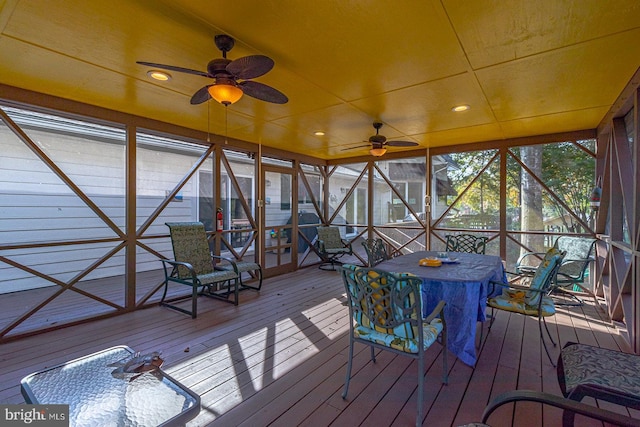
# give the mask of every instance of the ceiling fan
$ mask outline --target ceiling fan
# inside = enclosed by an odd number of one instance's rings
[[[238,101],[244,94],[263,101],[279,104],[284,104],[288,102],[288,98],[283,93],[268,85],[250,80],[268,73],[273,67],[275,62],[270,58],[263,55],[250,55],[233,60],[227,59],[227,54],[234,46],[235,40],[227,35],[215,35],[215,44],[222,53],[222,58],[214,59],[208,63],[206,72],[175,66],[140,61],[136,63],[151,67],[197,75],[214,79],[214,83],[203,87],[192,96],[190,103],[195,105],[205,102],[212,98],[225,105],[229,105]]]
[[[384,124],[380,122],[374,122],[373,126],[376,130],[376,134],[370,137],[367,145],[360,145],[355,147],[351,147],[343,149],[343,151],[353,149],[371,146],[370,154],[374,156],[379,157],[385,154],[387,150],[386,146],[406,147],[419,145],[418,143],[411,141],[405,141],[397,140],[387,141],[386,137],[379,134],[379,130]]]

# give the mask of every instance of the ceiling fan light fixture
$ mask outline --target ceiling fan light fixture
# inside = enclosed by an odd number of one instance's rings
[[[170,74],[163,71],[155,70],[151,70],[147,72],[147,75],[151,78],[160,81],[167,81],[171,79],[171,75]]]
[[[386,153],[387,149],[384,147],[378,147],[374,148],[371,148],[369,152],[372,156],[376,157],[380,157],[384,155]]]
[[[238,87],[234,85],[230,84],[222,83],[218,83],[220,84],[215,84],[208,87],[208,91],[212,98],[218,102],[224,105],[228,105],[233,104],[239,100],[240,100],[243,95],[243,91]]]

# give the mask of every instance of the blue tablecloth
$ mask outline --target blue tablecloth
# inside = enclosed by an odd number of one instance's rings
[[[388,272],[407,272],[423,278],[422,294],[423,312],[426,317],[442,299],[447,303],[444,311],[447,324],[448,350],[455,354],[459,359],[470,366],[474,366],[476,362],[476,350],[475,346],[477,321],[485,321],[486,301],[490,290],[492,295],[501,293],[501,287],[488,286],[490,281],[506,283],[506,276],[500,256],[450,252],[449,256],[458,262],[435,267],[419,267],[419,260],[426,257],[435,257],[438,252],[422,251],[390,259],[379,264],[375,267]]]

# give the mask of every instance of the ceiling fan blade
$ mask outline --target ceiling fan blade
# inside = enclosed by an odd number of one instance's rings
[[[390,146],[403,147],[418,146],[419,144],[415,142],[409,141],[387,141],[384,145]]]
[[[270,71],[274,65],[274,61],[269,57],[262,55],[252,55],[236,59],[227,65],[226,70],[237,78],[244,79],[252,79],[263,75]]]
[[[267,85],[253,81],[245,81],[237,84],[245,94],[254,98],[264,101],[279,104],[284,104],[288,102],[288,97],[281,92]]]
[[[369,147],[371,147],[370,143],[365,145],[361,145],[350,147],[344,148],[340,151],[345,151],[355,149]]]
[[[208,91],[208,88],[212,85],[207,85],[198,90],[192,97],[190,101],[191,104],[194,105],[203,103],[207,101],[211,98],[211,96]]]
[[[206,72],[191,69],[180,67],[168,65],[154,63],[138,61],[136,63],[154,68],[158,68],[173,71],[186,73],[211,78],[215,77],[214,76]]]

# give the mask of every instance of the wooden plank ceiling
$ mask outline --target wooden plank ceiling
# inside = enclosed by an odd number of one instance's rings
[[[68,0],[62,1],[0,0],[0,83],[171,123],[326,159],[365,155],[368,148],[344,150],[361,144],[374,133],[373,120],[383,121],[382,134],[389,138],[415,141],[423,148],[596,128],[640,64],[640,3],[636,0],[517,0],[502,2],[488,0],[369,1],[307,1],[111,0]],[[148,69],[135,61],[155,62],[205,71],[208,61],[222,56],[212,41],[216,33],[233,35],[237,44],[227,56],[231,59],[259,53],[275,59],[275,69],[255,80],[271,85],[289,96],[288,104],[276,105],[246,97],[228,108],[225,128],[225,107],[214,102],[193,106],[188,102],[196,90],[213,81],[204,77],[174,72],[170,81],[162,83],[147,78]],[[450,108],[464,103],[470,110],[455,114]],[[325,136],[313,135],[320,129]]]

